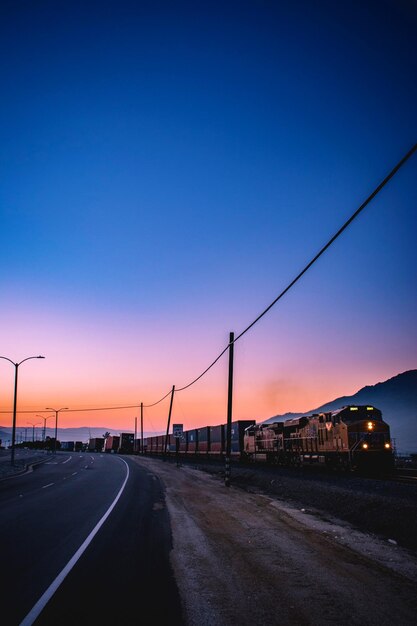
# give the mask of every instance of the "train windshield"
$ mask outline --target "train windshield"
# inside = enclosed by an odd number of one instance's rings
[[[382,421],[382,414],[380,410],[372,406],[348,406],[336,412],[338,416],[343,422],[347,423],[351,423],[364,420],[377,421]]]

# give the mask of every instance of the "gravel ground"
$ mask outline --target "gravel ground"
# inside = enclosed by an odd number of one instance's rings
[[[231,470],[232,484],[249,492],[272,495],[280,501],[287,502],[299,509],[309,510],[324,519],[338,519],[349,523],[362,531],[369,532],[409,549],[417,551],[417,484],[404,484],[391,480],[381,480],[348,474],[333,474],[325,471],[321,468],[307,468],[301,469],[272,467],[255,467],[234,465]],[[223,465],[218,463],[191,463],[193,467],[202,469],[222,479],[224,475]]]
[[[232,469],[232,485],[225,487],[220,467],[207,466],[209,471],[198,471],[190,464],[179,465],[155,459],[135,457],[135,461],[163,483],[165,495],[165,502],[170,515],[173,541],[172,562],[183,605],[185,626],[273,626],[331,625],[368,626],[415,626],[417,611],[417,554],[372,534],[362,532],[346,522],[331,518],[326,511],[311,510],[281,498],[285,489],[292,494],[299,480],[297,496],[305,499],[313,491],[321,491],[328,482],[324,479],[303,481],[301,476],[277,476],[277,472]],[[270,475],[280,484],[280,497],[265,491]],[[328,478],[332,493],[337,493],[337,480]],[[351,491],[345,486],[345,496]]]

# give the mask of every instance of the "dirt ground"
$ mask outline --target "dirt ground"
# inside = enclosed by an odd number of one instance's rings
[[[147,458],[134,459],[164,483],[166,501],[171,521],[173,541],[172,564],[181,596],[186,626],[287,625],[321,624],[378,625],[415,625],[417,621],[417,558],[415,553],[371,534],[358,531],[344,522],[321,515],[319,511],[304,510],[270,495],[250,493],[234,486],[227,488],[218,477],[192,468]]]

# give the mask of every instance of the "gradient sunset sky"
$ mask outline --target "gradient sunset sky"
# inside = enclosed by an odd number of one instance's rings
[[[24,426],[47,407],[78,409],[154,403],[175,385],[184,386],[201,373],[227,345],[230,330],[238,334],[287,286],[417,140],[417,4],[411,0],[325,1],[171,2],[4,0],[0,3],[1,89],[0,194],[1,223],[0,260],[1,265],[0,354],[16,361],[41,353],[46,359],[26,361],[19,369],[18,412],[18,426]],[[263,419],[288,411],[307,411],[327,401],[417,367],[416,306],[417,158],[415,154],[311,270],[235,347],[234,419]],[[172,420],[189,428],[226,422],[227,354],[197,384],[175,396]],[[133,430],[137,409],[61,413],[60,426],[100,426]],[[0,399],[0,425],[11,425],[14,367],[0,359]],[[145,412],[145,430],[165,430],[170,398]]]

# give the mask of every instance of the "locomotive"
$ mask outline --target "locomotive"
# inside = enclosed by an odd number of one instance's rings
[[[255,420],[240,420],[231,423],[231,457],[246,463],[265,463],[296,466],[309,465],[323,465],[334,469],[390,471],[395,467],[389,425],[383,421],[381,411],[373,406],[357,406],[349,405],[333,411],[301,416],[295,419],[290,419],[280,422],[257,424]],[[144,439],[144,454],[161,454],[221,458],[226,455],[226,423],[216,426],[207,426],[182,432],[177,435],[158,435]]]
[[[393,453],[389,425],[383,421],[381,411],[373,406],[357,406],[349,405],[333,411],[302,416],[297,418],[268,424],[251,425],[246,430],[244,440],[245,446],[243,454],[250,461],[264,461],[275,464],[288,465],[321,464],[333,468],[360,470],[370,470],[389,471],[394,468]]]

